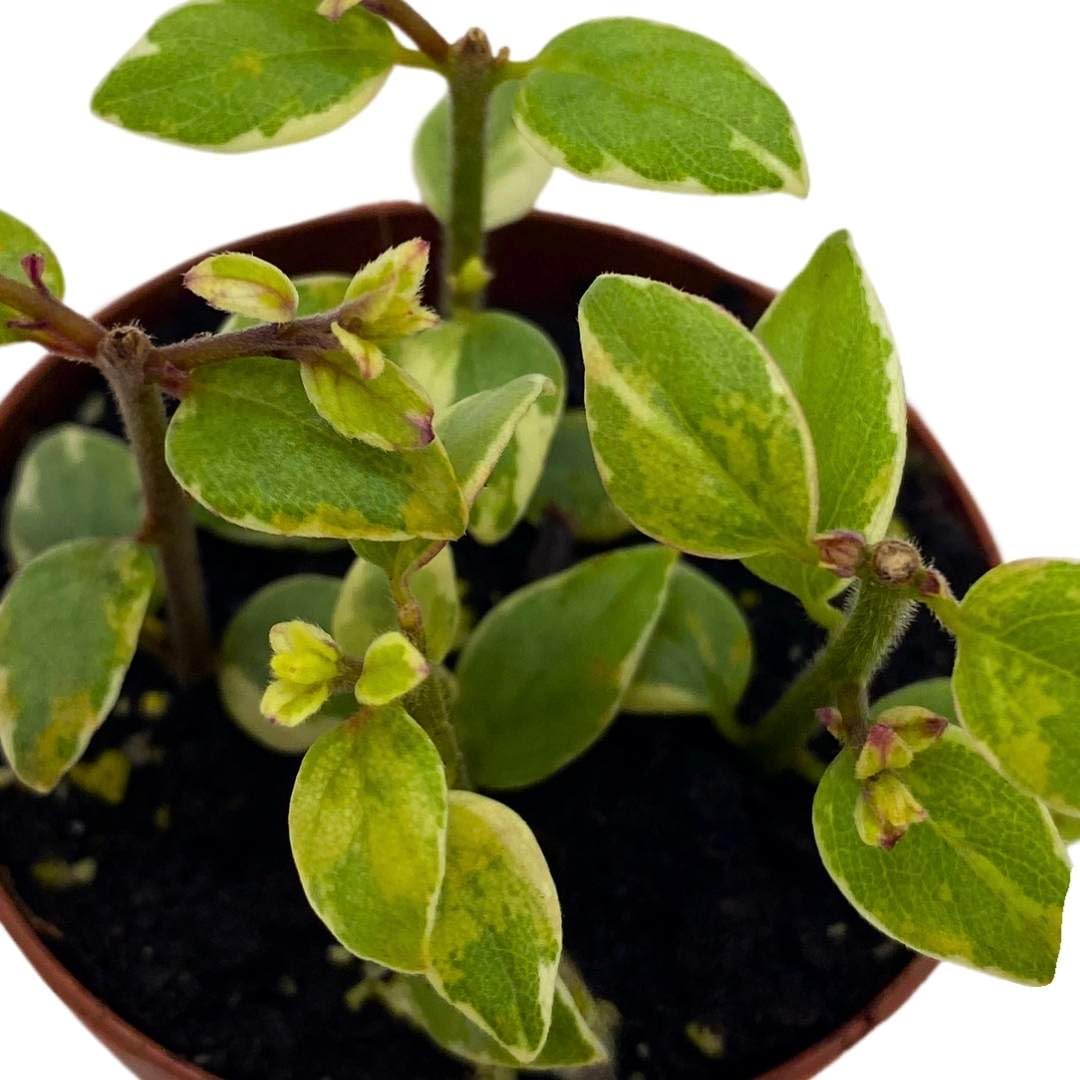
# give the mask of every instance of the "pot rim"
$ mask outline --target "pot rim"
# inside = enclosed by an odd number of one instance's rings
[[[76,979],[50,949],[45,939],[51,930],[19,898],[4,867],[0,866],[0,922],[43,980],[97,1038],[127,1066],[142,1065],[142,1076],[156,1080],[220,1080],[213,1074],[173,1054],[117,1014]],[[805,1080],[820,1072],[902,1006],[937,966],[937,960],[918,955],[867,1005],[818,1042],[760,1076],[758,1080]],[[406,201],[391,201],[361,206],[250,236],[189,259],[136,287],[101,310],[95,318],[106,325],[118,321],[122,313],[155,289],[177,282],[190,266],[218,250],[247,250],[299,236],[314,229],[354,223],[359,219],[401,217],[426,211],[418,204]],[[767,303],[775,294],[773,290],[720,268],[709,261],[674,245],[623,228],[567,215],[535,211],[524,220],[555,228],[585,229],[648,248],[712,276],[721,275],[729,284]],[[957,470],[916,411],[909,407],[909,429],[937,464],[959,510],[991,565],[1001,563],[1000,553],[984,517]],[[70,366],[68,361],[47,355],[30,369],[0,403],[0,429],[13,421],[38,386]]]

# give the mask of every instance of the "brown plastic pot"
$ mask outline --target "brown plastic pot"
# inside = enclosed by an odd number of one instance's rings
[[[766,288],[729,273],[679,249],[624,230],[552,214],[536,213],[494,234],[489,254],[497,273],[491,297],[493,305],[526,310],[574,311],[582,293],[597,275],[611,271],[649,276],[717,301],[752,326],[774,295]],[[438,225],[423,208],[407,203],[388,203],[360,208],[238,241],[230,249],[252,252],[276,263],[293,275],[330,270],[351,271],[360,261],[391,245],[421,234],[438,243]],[[133,1073],[144,1080],[216,1080],[209,1073],[173,1055],[118,1016],[77,981],[49,949],[50,927],[35,917],[14,892],[0,866],[0,921],[48,985]],[[19,454],[36,431],[68,417],[94,381],[93,370],[48,357],[35,367],[0,405],[0,482],[6,485]],[[827,1037],[766,1074],[763,1080],[802,1080],[817,1074],[899,1008],[936,966],[928,958],[915,958],[886,989]],[[117,300],[97,316],[105,325],[139,320],[152,334],[166,340],[175,329],[207,322],[205,307],[181,287],[181,274],[198,256]],[[991,565],[1001,560],[984,519],[957,473],[916,413],[909,416],[911,441],[935,459],[952,497],[952,512],[967,525]]]

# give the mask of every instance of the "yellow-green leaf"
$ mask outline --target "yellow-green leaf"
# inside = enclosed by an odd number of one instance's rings
[[[430,962],[427,974],[436,991],[523,1064],[537,1058],[549,1035],[562,941],[561,915],[554,882],[535,837],[521,818],[504,805],[475,793],[456,791],[450,793],[445,876],[430,940]]]
[[[210,256],[191,268],[184,276],[184,286],[218,310],[266,322],[283,323],[292,321],[296,316],[300,297],[293,282],[276,266],[253,255],[232,252]]]
[[[298,296],[297,319],[332,311],[342,304],[350,281],[348,275],[329,273],[302,275],[291,279]],[[217,332],[226,333],[249,328],[260,324],[262,320],[232,314],[228,319],[223,321]]]
[[[363,705],[382,706],[406,695],[422,682],[430,673],[430,666],[422,654],[399,631],[389,631],[380,635],[370,644],[364,656],[362,673],[355,687],[356,700]]]
[[[0,276],[26,282],[21,262],[28,255],[41,255],[44,259],[42,282],[55,296],[62,297],[64,292],[64,278],[59,264],[54,253],[35,231],[19,220],[0,210]],[[27,339],[25,334],[8,326],[8,322],[22,320],[27,317],[0,304],[0,345]]]
[[[429,966],[428,941],[446,860],[447,794],[444,770],[438,753],[428,736],[398,704],[368,710],[323,736],[308,751],[299,770],[290,808],[289,825],[293,853],[308,901],[336,938],[355,955],[399,971],[419,973]]]
[[[37,791],[50,792],[82,753],[115,702],[132,657],[155,582],[155,569],[148,551],[130,540],[83,539],[53,547],[27,564],[10,582],[0,605],[0,744],[12,769],[23,783]]]
[[[611,499],[642,532],[690,553],[720,558],[739,558],[771,551],[805,559],[817,517],[817,486],[813,447],[807,423],[782,373],[757,340],[728,313],[708,301],[647,279],[607,274],[594,282],[581,301],[579,317],[586,374],[585,403],[597,466]]]
[[[865,844],[856,831],[855,811],[860,789],[851,752],[845,749],[828,768],[814,800],[814,831],[824,865],[844,894],[870,922],[914,949],[1021,982],[1044,985],[1053,978],[1059,946],[1062,909],[1069,880],[1069,862],[1045,806],[1017,789],[991,766],[961,729],[952,727],[899,775],[927,814],[926,820],[912,825],[891,851]]]

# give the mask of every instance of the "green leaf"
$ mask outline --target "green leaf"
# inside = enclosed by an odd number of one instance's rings
[[[906,457],[907,412],[898,357],[883,310],[847,233],[839,231],[824,241],[800,275],[773,302],[754,330],[782,371],[799,402],[810,429],[816,454],[819,492],[818,531],[849,530],[863,533],[871,543],[883,539],[889,527]],[[747,566],[762,578],[795,594],[813,611],[847,584],[828,572],[787,558],[766,556],[748,561]]]
[[[139,531],[143,516],[143,504],[136,465],[128,446],[116,437],[76,424],[61,424],[35,439],[20,458],[7,507],[6,544],[15,564],[21,566],[54,545],[73,539],[131,537]]]
[[[746,688],[751,673],[753,649],[749,628],[737,604],[722,587],[701,571],[685,564],[677,565],[672,575],[668,595],[661,615],[622,707],[629,711],[666,714],[704,714],[731,720]]]
[[[514,106],[520,84],[516,81],[507,81],[497,86],[490,98],[486,129],[483,220],[485,230],[495,230],[527,215],[553,173],[552,164],[535,152],[513,123]],[[422,198],[435,217],[444,222],[448,219],[450,204],[451,146],[449,104],[448,98],[443,98],[427,116],[420,127],[413,147],[413,167]]]
[[[374,640],[365,653],[362,673],[355,687],[356,700],[363,705],[381,706],[387,705],[411,692],[431,673],[430,665],[416,647],[399,631],[394,630],[382,634]]]
[[[355,657],[362,657],[370,644],[381,634],[399,627],[387,573],[380,567],[363,558],[357,558],[346,577],[333,612],[331,626],[333,636],[345,653]],[[456,640],[460,614],[460,604],[452,549],[447,545],[435,558],[412,574],[409,583],[422,612],[428,658],[435,663],[443,662]]]
[[[168,464],[181,485],[198,501],[223,519],[257,531],[317,537],[399,540],[415,536],[443,539],[458,537],[464,530],[467,512],[446,454],[439,442],[409,454],[390,453],[341,438],[312,411],[294,364],[261,356],[209,365],[193,373],[190,390],[171,421],[166,444]]]
[[[496,605],[471,635],[457,667],[460,689],[454,715],[473,777],[480,786],[498,789],[523,787],[546,778],[582,753],[602,735],[615,716],[638,667],[666,599],[676,553],[657,545],[644,545],[595,556],[562,573],[525,587]]]
[[[468,530],[480,543],[495,544],[505,537],[522,517],[541,474],[549,446],[563,408],[566,380],[562,358],[554,344],[539,328],[520,318],[503,312],[487,312],[458,319],[392,346],[391,355],[427,389],[438,413],[458,401],[483,391],[500,388],[522,375],[539,374],[547,377],[557,386],[556,396],[542,395],[516,429],[514,437],[473,506]]]
[[[429,960],[428,943],[446,860],[448,808],[445,774],[437,750],[417,723],[397,704],[362,711],[356,718],[321,736],[306,755],[300,767],[290,807],[289,824],[293,854],[308,901],[336,938],[355,955],[402,972],[424,972]]]
[[[218,671],[218,689],[224,709],[248,735],[264,746],[283,753],[302,753],[320,736],[356,712],[356,702],[351,694],[338,694],[331,698],[316,717],[299,726],[290,728],[270,723],[260,712],[260,702],[270,677],[270,657],[269,631],[274,625],[292,619],[303,620],[319,626],[328,626],[342,587],[340,579],[318,574],[299,574],[272,582],[251,596],[233,617],[224,634]]]
[[[1080,841],[1080,817],[1071,816],[1058,813],[1052,813],[1052,818],[1064,843],[1071,844]]]
[[[131,662],[155,581],[154,564],[146,549],[128,540],[82,539],[55,546],[26,565],[9,583],[0,608],[0,744],[12,769],[23,783],[40,793],[50,792],[78,759],[116,701],[125,674]]]
[[[96,115],[135,132],[219,153],[252,151],[309,139],[339,127],[361,110],[381,88],[395,60],[396,44],[387,22],[363,11],[335,26],[317,14],[315,5],[288,0],[192,0],[160,19],[107,76],[92,98]]]
[[[229,252],[208,257],[189,270],[184,277],[184,286],[218,310],[275,323],[286,323],[295,319],[300,300],[294,284],[278,267],[253,255]]]
[[[395,1015],[411,1023],[426,1034],[446,1052],[475,1064],[520,1069],[521,1063],[497,1042],[441,997],[425,978],[414,976],[397,976],[379,986],[379,997]],[[606,1050],[590,1028],[564,981],[560,978],[556,983],[549,1034],[541,1052],[529,1065],[529,1069],[565,1069],[602,1063],[609,1059]]]
[[[1080,563],[1057,560],[1029,560],[998,566],[975,583],[962,602],[956,632],[957,654],[952,684],[961,723],[993,753],[1002,771],[1021,787],[1040,797],[1054,810],[1077,815],[1080,810]]]
[[[1025,983],[1046,984],[1053,978],[1059,946],[1062,909],[1069,880],[1068,858],[1044,806],[1015,788],[981,756],[971,738],[954,726],[899,775],[928,814],[927,820],[912,826],[891,852],[865,844],[857,835],[854,818],[859,789],[851,752],[845,749],[827,769],[814,801],[814,830],[825,867],[850,902],[874,925],[916,950]]]
[[[659,190],[738,194],[765,191],[783,191],[801,196],[807,193],[808,180],[801,147],[791,116],[779,97],[748,65],[724,47],[701,36],[667,25],[631,17],[590,21],[560,34],[543,49],[521,87],[516,106],[516,123],[537,151],[550,161],[585,178]]]
[[[579,318],[586,373],[585,402],[597,465],[611,499],[642,532],[690,553],[720,558],[739,558],[771,551],[817,560],[809,541],[817,518],[817,492],[813,445],[803,414],[777,366],[750,333],[718,306],[660,283],[619,275],[606,275],[594,281],[581,302]]]
[[[433,407],[425,392],[412,378],[394,363],[385,362],[382,372],[375,378],[364,378],[356,360],[343,352],[322,353],[318,358],[306,359],[300,365],[305,392],[318,413],[333,429],[346,438],[355,439],[382,450],[408,451],[423,448],[432,442]]]
[[[191,503],[190,508],[197,526],[210,532],[220,538],[234,543],[273,550],[291,550],[313,552],[324,552],[340,550],[344,541],[296,536],[284,536],[253,531],[226,521],[198,503]]]
[[[897,690],[877,700],[871,710],[871,716],[875,719],[887,710],[903,706],[920,706],[928,709],[953,723],[959,722],[953,699],[951,684],[949,678],[935,678],[914,683]]]
[[[545,468],[528,508],[527,519],[535,525],[539,525],[546,511],[554,512],[565,521],[579,540],[592,543],[610,543],[634,531],[632,524],[612,503],[604,488],[595,464],[584,409],[571,409],[565,413],[552,441]]]
[[[297,319],[333,311],[344,302],[345,293],[351,279],[346,275],[330,273],[299,276],[291,280],[298,293]],[[228,333],[262,324],[262,320],[237,315],[232,315],[222,323],[217,333]]]
[[[543,396],[556,397],[555,385],[545,375],[523,375],[501,387],[480,392],[457,402],[440,415],[436,423],[436,430],[445,445],[466,502],[470,505],[474,504],[521,424],[533,406]]]
[[[501,1045],[518,1061],[526,1064],[536,1058],[547,1040],[552,1020],[554,994],[562,945],[561,915],[557,895],[545,858],[528,826],[508,807],[476,793],[456,791],[450,793],[445,876],[430,940],[430,965],[426,974],[437,992]]]
[[[42,255],[45,261],[42,279],[47,288],[57,297],[62,297],[64,292],[64,278],[59,264],[54,253],[39,235],[22,222],[0,210],[0,275],[19,281],[26,279],[20,262],[25,256],[36,254]],[[7,322],[26,318],[0,303],[0,345],[26,340],[26,334],[8,327]]]

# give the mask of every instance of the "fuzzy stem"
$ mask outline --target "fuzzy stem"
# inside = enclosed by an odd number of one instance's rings
[[[361,0],[362,6],[368,11],[381,17],[398,28],[417,45],[422,52],[438,65],[445,64],[450,52],[450,45],[441,34],[404,0]]]
[[[78,314],[46,291],[32,287],[7,277],[0,276],[0,302],[31,320],[45,324],[58,341],[41,342],[74,360],[89,361],[93,359],[106,332],[99,324]]]
[[[158,548],[164,573],[171,654],[178,679],[189,683],[209,673],[212,660],[211,633],[195,529],[185,496],[166,465],[164,448],[167,420],[161,391],[146,379],[146,362],[152,347],[143,333],[136,328],[121,328],[108,333],[98,350],[98,362],[115,396],[140,475],[147,515],[141,537]]]

